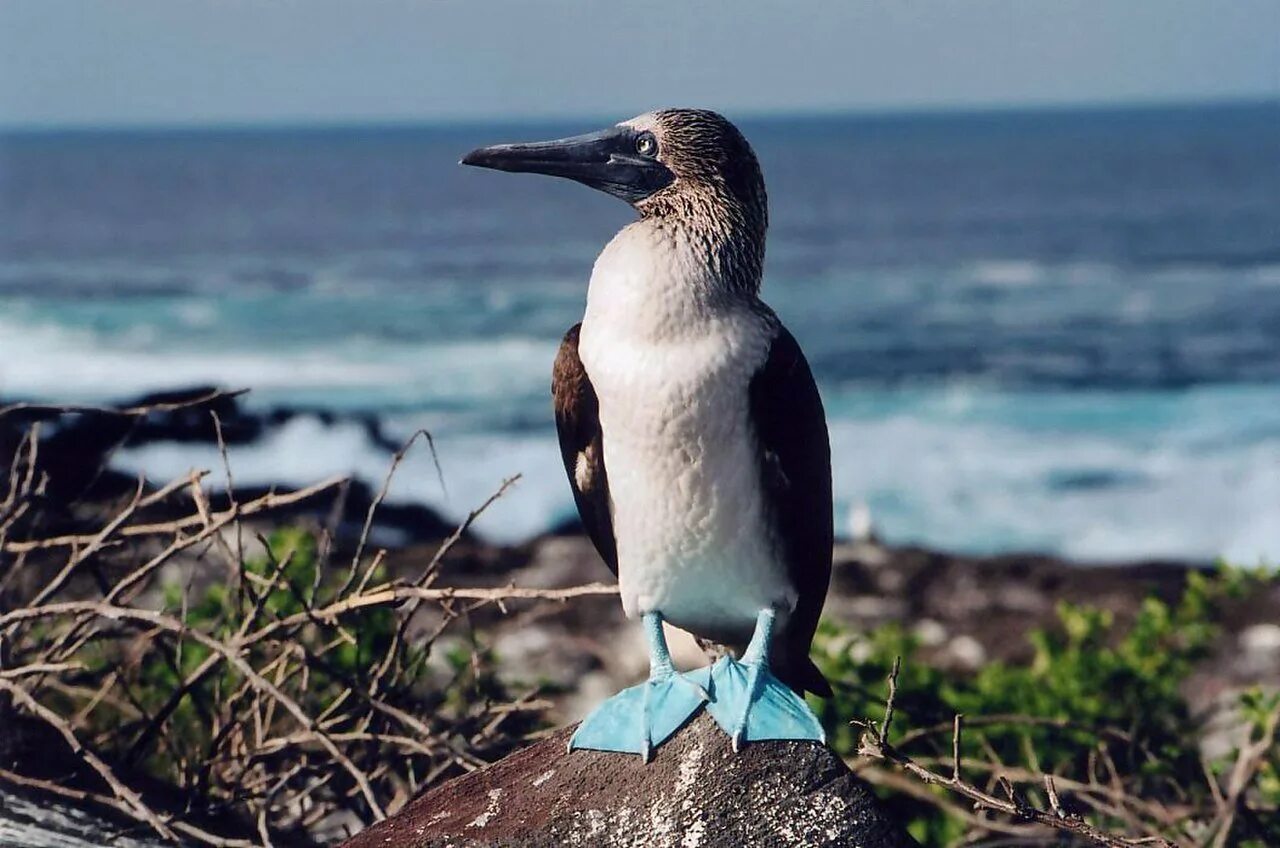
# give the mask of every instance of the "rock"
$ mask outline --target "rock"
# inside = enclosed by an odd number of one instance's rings
[[[1268,623],[1254,624],[1242,630],[1238,637],[1240,652],[1239,661],[1244,669],[1256,675],[1261,680],[1265,679],[1276,680],[1280,670],[1280,624]]]
[[[0,845],[28,848],[98,848],[107,844],[120,848],[162,848],[171,844],[149,834],[147,829],[102,815],[86,807],[81,809],[62,800],[38,795],[27,796],[0,786]],[[126,830],[133,831],[132,835],[124,834]]]
[[[1242,631],[1239,637],[1241,648],[1248,653],[1263,656],[1275,654],[1280,654],[1280,625],[1269,623],[1261,623],[1249,627]]]
[[[977,670],[986,661],[986,650],[978,640],[966,634],[962,634],[954,638],[947,647],[948,652],[956,665],[971,671]]]
[[[431,848],[435,846],[632,846],[686,848],[722,846],[913,846],[917,845],[883,810],[874,794],[828,748],[805,742],[764,742],[751,744],[735,755],[725,734],[703,713],[661,748],[647,765],[635,756],[589,751],[565,751],[571,727],[484,769],[443,784],[414,801],[397,814],[343,843],[343,848]]]

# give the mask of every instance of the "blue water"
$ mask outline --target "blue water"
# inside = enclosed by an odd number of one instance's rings
[[[1280,559],[1280,105],[1147,110],[742,121],[764,165],[773,212],[764,292],[810,354],[831,417],[840,519],[863,503],[884,537],[971,551],[1038,549],[1092,559],[1155,555]],[[559,335],[580,316],[593,256],[631,214],[623,204],[573,184],[458,168],[458,156],[478,143],[542,138],[595,128],[598,120],[556,125],[0,135],[0,396],[99,401],[207,381],[254,388],[250,403],[376,413],[397,438],[426,426],[436,437],[448,487],[443,494],[425,456],[405,466],[393,494],[462,515],[515,471],[525,478],[479,525],[488,535],[512,540],[539,531],[572,511],[553,437],[547,378]],[[338,470],[380,481],[388,460],[358,424],[297,418],[233,457],[238,480],[304,482]],[[122,453],[119,464],[162,478],[218,462],[208,451],[185,445],[154,445]]]

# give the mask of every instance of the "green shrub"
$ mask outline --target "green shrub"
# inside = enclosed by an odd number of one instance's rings
[[[1217,810],[1203,772],[1199,747],[1205,728],[1191,714],[1181,688],[1198,662],[1204,661],[1218,636],[1222,600],[1256,588],[1271,577],[1222,567],[1212,574],[1191,573],[1180,601],[1172,605],[1147,597],[1129,628],[1121,633],[1107,611],[1064,603],[1057,609],[1058,627],[1031,632],[1032,659],[1023,665],[992,661],[973,675],[944,672],[919,661],[919,640],[892,624],[858,636],[827,625],[819,633],[817,653],[826,676],[838,683],[837,697],[816,705],[837,751],[856,756],[861,729],[848,725],[850,717],[880,720],[887,691],[887,679],[896,656],[902,658],[890,742],[934,770],[950,774],[953,715],[960,712],[969,720],[961,741],[961,756],[971,767],[966,777],[981,785],[1001,770],[1025,777],[1031,771],[1086,782],[1092,777],[1119,781],[1131,796],[1204,810],[1209,820]],[[953,808],[887,791],[886,795],[911,821],[911,832],[925,845],[954,845],[971,826]],[[1249,790],[1267,838],[1280,846],[1280,826],[1276,821],[1277,756],[1274,751]],[[1277,695],[1253,691],[1240,697],[1240,712],[1260,739],[1275,708]],[[1122,832],[1128,824],[1084,806],[1078,809],[1100,826]],[[1210,765],[1221,773],[1233,765],[1239,750]],[[1025,790],[1030,799],[1048,805],[1033,781]],[[933,789],[940,803],[947,795],[946,789]]]
[[[458,627],[446,642],[409,631],[413,600],[387,599],[389,587],[406,585],[389,579],[378,556],[362,561],[359,571],[322,562],[313,531],[287,526],[264,536],[260,555],[245,556],[239,569],[182,569],[195,583],[159,583],[159,609],[136,607],[137,613],[90,630],[75,614],[48,617],[18,631],[13,660],[18,665],[57,644],[67,644],[69,685],[45,687],[39,694],[61,716],[75,716],[76,731],[101,758],[130,777],[178,790],[153,800],[183,810],[212,831],[242,833],[258,824],[287,841],[307,842],[307,829],[330,811],[344,810],[365,818],[374,796],[380,804],[402,804],[420,788],[461,771],[463,762],[478,764],[507,754],[541,719],[535,710],[504,710],[513,699],[494,673],[492,657],[476,643],[470,627]],[[434,623],[460,614],[433,601],[423,610]]]

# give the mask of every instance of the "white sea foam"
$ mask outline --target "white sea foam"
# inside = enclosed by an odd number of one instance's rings
[[[103,337],[88,331],[47,324],[22,323],[0,318],[0,391],[8,396],[89,400],[102,400],[162,389],[211,383],[269,389],[325,385],[358,384],[406,379],[411,375],[385,363],[363,363],[317,350],[275,358],[258,351],[190,348],[164,351],[152,349],[152,339],[132,333],[122,337]]]
[[[1280,263],[1275,263],[1256,266],[1248,271],[1248,277],[1261,285],[1274,286],[1280,286]]]
[[[940,396],[929,393],[900,413],[832,420],[838,516],[847,514],[855,503],[868,501],[877,530],[891,542],[910,541],[978,553],[1016,549],[1049,551],[1087,560],[1114,560],[1137,557],[1206,558],[1225,556],[1238,563],[1280,560],[1280,435],[1251,442],[1214,426],[1211,409],[1225,401],[1220,397],[1187,398],[1176,406],[1179,417],[1162,429],[1139,428],[1132,434],[1108,435],[1107,410],[1100,408],[1097,428],[1017,427],[998,421],[989,396],[953,389]],[[523,539],[572,514],[572,503],[550,426],[546,431],[526,433],[444,433],[437,441],[449,495],[442,493],[425,447],[420,449],[399,469],[390,500],[428,503],[458,521],[515,472],[524,479],[476,525],[482,535],[507,542]],[[369,442],[362,427],[350,423],[327,426],[314,418],[300,416],[255,445],[232,449],[233,469],[239,482],[305,484],[330,473],[351,473],[377,486],[387,471],[389,456]],[[174,477],[194,466],[218,469],[221,463],[212,447],[152,445],[121,453],[120,464],[159,480]],[[431,416],[399,416],[388,427],[405,437],[413,426],[433,426]],[[1006,399],[1006,403],[1036,404],[1036,398]]]
[[[826,389],[836,461],[838,516],[864,501],[885,538],[973,551],[1036,549],[1090,559],[1227,556],[1238,562],[1280,558],[1280,386],[1204,387],[1185,391],[1012,393],[962,383],[909,390]],[[138,393],[200,383],[253,387],[257,404],[294,400],[334,408],[399,408],[384,424],[395,439],[424,426],[436,434],[449,495],[443,495],[424,450],[410,459],[397,475],[392,501],[427,503],[457,521],[515,472],[525,476],[476,526],[483,535],[509,541],[528,537],[573,513],[544,394],[555,343],[509,336],[429,343],[348,335],[325,344],[223,349],[41,322],[18,309],[0,316],[0,395],[65,400],[112,400]],[[232,449],[233,467],[239,482],[305,484],[332,473],[352,473],[377,487],[390,459],[356,423],[325,425],[316,417],[293,418],[257,444]],[[220,468],[217,453],[207,446],[153,444],[121,453],[120,466],[166,480],[195,467]],[[524,417],[504,431],[503,414]],[[544,429],[515,431],[540,420]]]
[[[459,521],[497,490],[505,480],[520,473],[523,477],[507,496],[492,505],[475,525],[477,532],[494,540],[519,541],[537,534],[568,515],[572,506],[552,431],[524,436],[494,436],[444,435],[435,440],[446,488],[442,489],[427,446],[421,442],[399,467],[388,494],[388,503],[424,503],[435,507],[450,520]],[[327,426],[314,416],[297,416],[252,445],[229,447],[229,458],[236,485],[305,485],[334,474],[349,475],[379,489],[392,462],[388,452],[371,443],[363,426],[348,421]],[[194,468],[211,470],[220,481],[223,464],[215,446],[171,443],[155,443],[119,452],[116,466],[161,482],[185,475]],[[416,426],[432,426],[428,416]]]
[[[1040,281],[1046,274],[1044,266],[1040,262],[1017,260],[988,260],[975,263],[968,268],[968,275],[977,282],[996,287],[1019,287],[1028,286]]]
[[[1014,549],[1051,551],[1086,560],[1112,560],[1136,557],[1205,558],[1224,556],[1239,563],[1280,560],[1280,434],[1254,443],[1209,445],[1191,420],[1167,431],[1130,438],[1080,430],[1031,430],[985,421],[927,418],[905,414],[872,420],[835,420],[832,430],[837,495],[846,504],[869,500],[878,530],[891,541],[913,540],[950,548],[988,552]]]
[[[519,338],[391,345],[376,339],[348,338],[326,344],[245,350],[212,346],[160,344],[146,327],[131,328],[126,333],[100,334],[89,330],[0,316],[0,396],[69,401],[103,401],[177,387],[212,384],[235,388],[252,387],[255,399],[263,403],[297,398],[322,399],[341,408],[371,397],[405,401],[424,398],[477,400],[525,392],[546,383],[555,348],[553,343]],[[202,320],[199,311],[191,319]]]

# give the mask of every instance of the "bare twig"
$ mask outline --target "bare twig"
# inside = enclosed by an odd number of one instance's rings
[[[89,791],[67,787],[57,782],[33,778],[5,769],[0,769],[0,780],[18,786],[29,788],[77,802],[88,802],[112,809],[127,815],[133,815],[134,811],[132,807],[115,797]],[[254,843],[241,839],[231,839],[218,836],[182,820],[170,820],[165,823],[175,831],[181,833],[202,843],[219,848],[254,848]]]
[[[125,804],[132,813],[151,826],[160,836],[171,840],[175,839],[173,832],[142,800],[140,796],[119,780],[109,766],[81,744],[76,735],[61,717],[35,700],[25,689],[4,678],[0,678],[0,689],[9,693],[20,708],[54,728],[63,738],[71,749],[76,754],[100,776],[119,800]]]
[[[1259,739],[1246,741],[1241,747],[1228,779],[1225,796],[1219,814],[1209,830],[1213,835],[1212,848],[1223,848],[1227,845],[1246,790],[1251,784],[1255,775],[1263,765],[1268,755],[1274,753],[1277,735],[1277,728],[1280,724],[1280,702],[1267,716]]]
[[[10,415],[25,413],[28,417],[47,418],[71,414],[94,414],[119,417],[137,418],[161,412],[171,412],[206,405],[222,399],[230,399],[246,394],[248,389],[230,391],[216,390],[196,397],[178,401],[123,408],[87,405],[54,405],[30,403],[19,403],[0,407],[0,418]]]
[[[381,575],[386,551],[367,556],[366,546],[397,466],[418,437],[427,439],[439,475],[439,461],[428,433],[417,434],[398,453],[364,521],[349,580],[336,580],[314,559],[304,580],[266,545],[266,566],[248,562],[242,545],[226,532],[230,525],[348,484],[344,477],[238,502],[220,423],[214,418],[228,484],[224,508],[215,509],[201,484],[208,472],[192,472],[156,490],[140,481],[131,498],[95,527],[77,526],[40,536],[39,522],[21,521],[40,497],[44,478],[36,467],[38,431],[30,430],[6,476],[9,487],[0,500],[0,552],[14,563],[3,579],[30,597],[7,595],[1,613],[0,693],[24,711],[56,725],[81,760],[104,778],[110,795],[79,788],[57,792],[32,776],[0,771],[0,780],[21,781],[64,797],[111,807],[158,831],[211,845],[249,845],[235,836],[256,831],[259,844],[270,844],[335,812],[379,819],[433,780],[482,767],[527,734],[502,725],[550,706],[530,691],[517,698],[453,699],[423,692],[427,683],[446,690],[488,673],[475,655],[468,675],[442,679],[426,664],[427,646],[453,621],[484,605],[566,601],[580,596],[616,594],[616,586],[600,584],[553,589],[515,587],[449,588],[433,585],[441,563],[481,514],[516,482],[514,476],[461,522],[414,575],[388,583]],[[177,785],[186,811],[165,814],[131,782],[134,767]],[[217,393],[186,403],[117,411],[85,407],[9,407],[6,414],[33,416],[105,412],[131,418],[223,397]],[[210,555],[226,558],[233,576],[210,589],[201,588],[199,561]],[[409,641],[408,621],[424,603],[439,607],[441,620]],[[162,501],[167,512],[180,504],[189,497],[189,514],[157,521],[146,510]],[[352,665],[350,649],[367,652],[370,621],[378,622],[374,659]],[[47,579],[17,582],[11,576],[25,561],[51,573]],[[217,822],[230,811],[226,836],[185,820],[194,813]],[[110,549],[110,567],[135,556],[135,564],[124,574],[99,569],[97,554]],[[178,564],[188,576],[178,597],[167,577]],[[94,569],[95,584],[77,580],[77,568]],[[327,562],[334,540],[326,533],[319,561]],[[235,604],[234,583],[243,586],[249,603]],[[395,618],[367,615],[375,610],[394,610]]]
[[[883,720],[879,725],[870,721],[852,722],[863,729],[859,752],[864,757],[892,762],[924,783],[943,787],[971,802],[976,809],[1005,814],[1019,820],[1031,822],[1070,833],[1107,848],[1128,848],[1139,845],[1161,844],[1173,848],[1173,844],[1163,839],[1153,842],[1152,838],[1132,839],[1105,833],[1088,822],[1063,810],[1054,791],[1051,810],[1045,810],[1035,806],[1019,793],[1005,775],[996,776],[1005,798],[1000,798],[963,780],[960,748],[962,725],[961,716],[957,715],[953,723],[952,764],[950,777],[931,771],[903,753],[888,741],[901,658],[896,660],[888,680],[888,696]]]
[[[246,517],[301,502],[345,482],[346,478],[340,475],[328,478],[316,484],[288,493],[271,493],[211,516],[212,522],[220,527],[239,517]],[[118,538],[167,535],[201,527],[205,521],[198,513],[181,519],[171,521],[121,527],[113,534]],[[88,535],[69,535],[25,542],[11,542],[6,544],[4,550],[10,553],[20,553],[46,549],[91,544],[98,534]],[[188,485],[188,480],[184,477],[181,485]]]
[[[363,595],[356,595],[323,607],[278,619],[247,635],[243,641],[246,645],[267,638],[283,629],[315,619],[326,621],[366,608],[391,605],[406,600],[474,600],[489,603],[512,600],[540,600],[563,601],[584,596],[617,594],[619,588],[613,584],[594,583],[560,589],[542,589],[517,587],[424,589],[412,586],[397,586],[373,590]],[[116,620],[134,619],[155,624],[176,633],[180,628],[175,619],[150,611],[94,601],[67,601],[13,610],[0,614],[0,629],[16,623],[65,615],[90,614]]]
[[[395,454],[379,491],[370,504],[352,560],[351,569],[352,575],[358,569],[373,525],[377,509],[381,506],[388,494],[395,474],[410,450],[419,438],[425,439],[432,457],[442,490],[446,487],[432,435],[426,429],[418,429]]]

